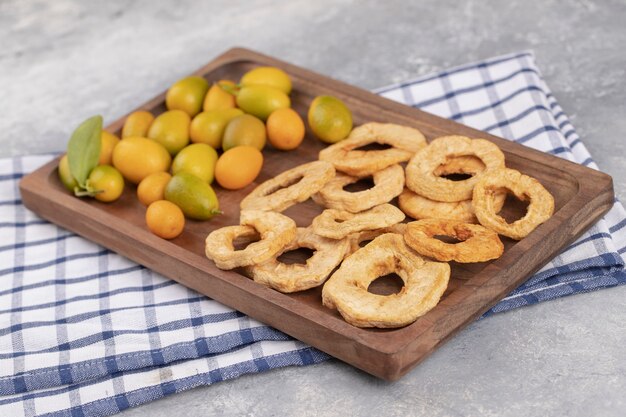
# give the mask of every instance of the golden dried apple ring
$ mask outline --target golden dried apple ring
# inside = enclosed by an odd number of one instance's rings
[[[456,202],[443,202],[431,200],[425,197],[416,194],[407,188],[405,188],[398,198],[398,204],[400,209],[407,215],[415,219],[437,218],[463,222],[468,223],[478,223],[472,204],[472,200],[467,200]],[[497,213],[502,209],[506,199],[506,192],[500,192],[493,195],[494,201],[493,206]]]
[[[463,156],[453,157],[446,158],[446,162],[436,168],[433,172],[435,176],[442,176],[454,174],[467,174],[474,175],[485,170],[485,165],[478,157],[467,155]]]
[[[316,193],[331,179],[335,176],[335,169],[331,163],[323,161],[313,161],[283,172],[275,177],[261,184],[257,187],[241,201],[240,206],[241,210],[260,210],[281,212],[293,205],[306,200],[312,195]]]
[[[425,136],[417,129],[402,125],[377,123],[371,122],[362,125],[354,129],[347,138],[324,149],[319,154],[319,159],[333,163],[337,170],[352,176],[363,177],[374,173],[392,165],[407,161],[419,150],[426,146]],[[359,150],[357,149],[374,143],[391,146],[391,148],[380,150]]]
[[[296,224],[292,219],[279,213],[249,210],[241,212],[241,225],[223,227],[214,231],[207,236],[205,243],[205,253],[208,258],[214,261],[217,267],[221,269],[228,269],[260,263],[268,260],[278,253],[296,237]],[[250,238],[258,234],[261,240],[249,244],[245,249],[235,250],[233,241],[238,238]]]
[[[467,200],[471,199],[473,187],[486,172],[495,169],[504,168],[505,164],[504,154],[495,144],[483,139],[472,139],[461,136],[446,136],[435,139],[426,147],[415,154],[406,167],[406,186],[417,194],[438,201],[451,202]],[[478,157],[485,166],[484,170],[467,179],[459,181],[454,181],[435,175],[435,170],[451,158],[468,155]]]
[[[332,309],[337,309],[346,322],[358,327],[396,328],[410,324],[437,305],[448,284],[451,269],[447,263],[428,262],[407,247],[401,235],[391,233],[382,235],[344,260],[341,266],[328,280],[324,285],[322,293],[323,305]],[[395,272],[404,282],[404,287],[399,293],[385,296],[368,292],[369,285],[377,278]]]
[[[554,211],[554,198],[542,185],[539,181],[516,170],[506,168],[493,171],[483,176],[474,188],[472,203],[477,218],[482,225],[502,235],[518,240],[524,238],[538,226],[550,218]],[[521,218],[510,224],[505,219],[498,215],[491,196],[503,189],[509,190],[514,196],[523,201],[529,201],[526,214]]]
[[[401,235],[405,234],[406,228],[407,223],[399,223],[394,225],[387,227],[379,229],[362,231],[351,234],[347,237],[350,244],[348,254],[351,254],[355,252],[360,249],[363,242],[370,241],[379,236],[383,234],[389,233],[393,233]]]
[[[361,178],[349,176],[345,174],[339,173],[324,186],[313,198],[317,203],[329,208],[348,211],[353,213],[357,213],[388,202],[400,194],[404,187],[404,170],[400,165],[395,164],[373,174],[372,178],[374,185],[372,188],[357,192],[351,192],[344,190],[345,186],[358,182]]]
[[[283,253],[300,248],[307,248],[315,251],[311,257],[306,260],[306,264],[297,263],[291,264],[279,262],[276,255],[266,262],[250,266],[246,270],[255,281],[284,293],[289,293],[306,290],[321,285],[342,261],[349,247],[348,239],[335,240],[322,237],[316,234],[309,228],[298,228],[296,238],[280,252]]]
[[[499,258],[504,251],[504,247],[497,233],[480,225],[440,219],[424,219],[408,223],[404,237],[406,244],[420,254],[441,261],[455,261],[461,263],[483,262]],[[445,243],[434,236],[447,236],[460,240],[460,243]]]
[[[387,227],[401,222],[405,217],[404,213],[396,207],[390,204],[382,204],[369,210],[358,213],[351,213],[347,211],[332,209],[326,209],[319,215],[313,219],[311,226],[314,232],[321,236],[333,239],[342,239],[350,234],[366,230],[372,230]]]

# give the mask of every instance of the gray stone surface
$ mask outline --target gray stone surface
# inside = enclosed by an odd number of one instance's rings
[[[378,2],[374,1],[146,1],[35,1],[1,0],[0,11],[0,156],[62,150],[73,127],[88,115],[100,113],[110,122],[232,46],[246,46],[364,88],[378,87],[457,64],[517,50],[534,49],[545,78],[602,169],[613,176],[618,197],[626,198],[625,158],[626,70],[626,5],[625,1],[471,0],[462,2],[435,0]],[[494,316],[468,327],[401,380],[390,385],[334,360],[312,367],[283,369],[204,387],[124,412],[123,416],[324,416],[347,415],[410,416],[622,416],[626,414],[626,319],[626,287],[565,298]]]

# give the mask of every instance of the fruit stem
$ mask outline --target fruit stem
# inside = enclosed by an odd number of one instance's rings
[[[238,86],[233,86],[226,84],[222,84],[218,83],[218,86],[225,91],[230,94],[234,96],[237,96],[238,92]]]
[[[105,191],[103,190],[94,190],[88,187],[86,188],[82,188],[78,186],[77,185],[74,189],[74,195],[77,197],[84,197],[88,196],[89,197],[93,197],[97,194],[102,193]]]

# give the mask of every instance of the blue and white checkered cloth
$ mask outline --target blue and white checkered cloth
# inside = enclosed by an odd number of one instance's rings
[[[108,415],[179,391],[277,367],[315,364],[328,356],[265,325],[182,286],[82,238],[41,219],[23,207],[18,190],[18,180],[50,159],[50,155],[0,159],[0,332],[0,416],[96,416]],[[530,51],[491,59],[420,78],[378,91],[381,95],[552,154],[596,168],[586,148],[540,76]],[[611,211],[577,241],[486,314],[490,314],[562,296],[626,283],[623,254],[626,250],[626,218],[622,205],[617,200]]]

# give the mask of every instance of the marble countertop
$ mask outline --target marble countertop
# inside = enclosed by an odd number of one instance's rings
[[[417,2],[335,1],[175,1],[153,0],[92,2],[6,0],[0,3],[0,157],[63,150],[71,129],[88,115],[101,114],[110,122],[231,47],[242,45],[369,90],[451,66],[514,51],[534,49],[543,76],[602,170],[613,176],[617,197],[626,199],[626,141],[622,138],[626,129],[626,5],[623,1],[469,0],[464,2],[425,0]],[[248,376],[172,396],[122,413],[125,417],[186,415],[191,416],[320,416],[355,415],[400,416],[623,416],[626,412],[626,286],[554,300],[490,317],[470,325],[397,383],[385,383],[336,360],[304,368],[286,368]]]

